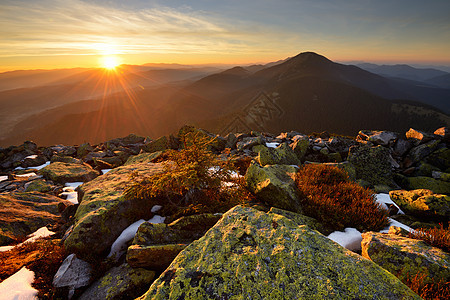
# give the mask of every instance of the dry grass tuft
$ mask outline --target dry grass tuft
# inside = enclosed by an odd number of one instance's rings
[[[410,238],[419,239],[424,241],[428,244],[434,247],[437,247],[447,252],[450,252],[450,228],[448,227],[445,229],[441,223],[440,227],[428,228],[420,228],[410,232],[409,235]],[[449,224],[450,226],[450,221]]]

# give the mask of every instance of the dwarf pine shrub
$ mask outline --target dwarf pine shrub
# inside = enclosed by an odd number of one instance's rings
[[[429,276],[427,272],[420,272],[414,275],[407,275],[403,282],[412,290],[416,293],[422,298],[426,300],[445,300],[450,299],[450,281],[441,280],[429,282]]]
[[[444,228],[442,223],[439,223],[440,227],[428,228],[420,228],[410,232],[409,235],[410,238],[419,239],[424,241],[428,244],[434,247],[437,247],[445,251],[450,253],[450,227]],[[450,221],[449,224],[450,226]]]
[[[329,166],[320,164],[310,164],[302,167],[298,172],[296,176],[296,183],[302,197],[302,208],[305,214],[315,218],[326,226],[333,230],[337,230],[341,231],[347,227],[353,227],[361,231],[368,230],[377,231],[388,225],[388,212],[379,205],[375,200],[374,194],[368,189],[362,187],[355,183],[350,181],[348,175],[345,171],[333,166]]]
[[[210,151],[210,144],[215,140],[197,132],[188,132],[180,138],[184,148],[177,150],[169,150],[165,153],[164,172],[147,177],[138,177],[132,174],[130,186],[124,191],[127,198],[155,199],[160,202],[168,202],[172,209],[175,207],[180,215],[186,215],[203,212],[219,212],[224,211],[251,198],[250,194],[236,176],[237,172],[232,159],[226,159],[219,156]]]

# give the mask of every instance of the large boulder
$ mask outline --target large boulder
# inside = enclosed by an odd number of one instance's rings
[[[372,262],[347,250],[305,225],[301,226],[286,217],[276,214],[268,214],[254,209],[237,206],[223,215],[222,219],[201,238],[192,243],[178,255],[172,263],[151,286],[147,293],[140,299],[331,299],[421,299],[394,276]]]
[[[69,299],[72,297],[76,289],[83,287],[88,286],[90,282],[92,276],[93,270],[89,263],[77,258],[75,254],[69,254],[63,262],[54,276],[53,281],[53,286],[57,288],[69,288]]]
[[[412,278],[419,273],[426,273],[425,283],[443,280],[447,283],[450,279],[450,255],[439,248],[429,246],[424,241],[409,238],[392,234],[385,234],[374,232],[367,232],[362,234],[362,255],[370,259],[393,274],[398,274],[399,279],[406,280],[407,276]]]
[[[434,137],[434,135],[432,134],[410,128],[405,134],[408,140],[409,139],[414,140],[418,143],[424,143],[429,141],[433,139]]]
[[[116,168],[105,174],[91,181],[80,186],[78,189],[80,204],[75,215],[75,222],[72,230],[65,241],[65,246],[68,251],[76,254],[81,258],[93,255],[98,255],[108,251],[111,245],[124,229],[134,222],[140,219],[149,219],[152,215],[151,209],[152,205],[145,200],[141,199],[125,199],[124,192],[130,179],[130,174],[134,173],[137,177],[144,176],[149,176],[164,171],[162,164],[144,163],[139,163]]]
[[[37,192],[14,192],[9,194],[5,193],[0,194],[0,246],[8,244],[16,240],[24,237],[34,232],[38,229],[44,226],[50,226],[58,224],[61,220],[61,212],[64,208],[73,205],[70,202],[54,196]]]
[[[358,138],[362,138],[363,140],[371,142],[377,145],[388,146],[389,146],[393,145],[398,138],[398,134],[393,132],[387,131],[377,131],[363,130],[358,133]]]
[[[95,170],[89,165],[85,163],[80,164],[72,163],[59,162],[55,162],[39,170],[39,174],[43,175],[47,179],[59,183],[63,184],[69,182],[86,182],[91,180],[95,178],[100,175],[100,172]]]
[[[125,263],[117,267],[114,267],[104,274],[100,279],[95,282],[77,299],[81,300],[105,299],[133,299],[139,296],[144,292],[155,277],[155,272],[140,268],[134,269]]]
[[[270,148],[263,145],[258,145],[253,147],[251,150],[259,155],[255,158],[261,166],[270,165],[280,164],[291,165],[298,165],[302,163],[294,151],[291,147],[289,147],[287,143],[281,143],[278,147],[274,148]]]
[[[159,151],[163,151],[169,149],[177,149],[179,145],[179,141],[174,136],[170,135],[167,137],[168,136],[163,136],[144,145],[142,149],[145,151],[150,153]]]
[[[389,192],[390,197],[405,213],[420,217],[435,217],[437,216],[445,218],[450,218],[450,196],[440,194],[436,194],[432,191],[427,189],[419,189],[410,191],[402,190],[397,190]]]
[[[392,169],[392,164],[391,162],[392,158],[388,149],[382,146],[371,147],[364,145],[350,147],[348,160],[355,167],[356,173],[356,178],[368,182],[373,186],[380,185],[393,186]]]
[[[435,150],[436,150],[440,142],[439,140],[433,140],[423,144],[422,144],[411,149],[408,155],[408,156],[413,163],[417,163],[421,160],[429,155]]]
[[[294,179],[297,168],[289,165],[274,165],[260,166],[258,163],[252,162],[247,170],[245,177],[246,183],[249,191],[253,193],[261,200],[272,206],[296,212],[301,213],[300,198]]]

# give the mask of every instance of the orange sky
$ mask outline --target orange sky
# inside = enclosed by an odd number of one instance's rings
[[[259,1],[255,0],[241,1],[179,1],[175,0],[157,1],[130,0],[126,2],[115,0],[95,0],[91,1],[75,0],[3,0],[0,4],[0,71],[19,69],[88,67],[101,67],[102,56],[113,55],[125,64],[141,64],[155,62],[190,64],[220,63],[235,64],[263,63],[286,58],[305,51],[315,51],[335,61],[363,61],[381,63],[415,63],[443,65],[450,65],[450,0],[423,1],[413,0],[371,1],[337,0]]]

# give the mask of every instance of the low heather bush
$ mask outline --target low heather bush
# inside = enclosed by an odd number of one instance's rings
[[[329,166],[320,164],[310,164],[302,167],[297,174],[296,179],[297,186],[303,199],[302,204],[302,208],[305,214],[315,218],[328,227],[333,230],[342,230],[347,227],[353,227],[361,231],[368,230],[377,231],[388,225],[388,212],[379,205],[375,200],[374,194],[368,189],[366,189],[353,182],[349,181],[348,175],[345,171],[333,166]]]
[[[440,248],[446,252],[450,252],[450,229],[448,226],[445,230],[441,222],[440,227],[428,228],[420,228],[410,232],[409,235],[410,238],[419,239],[424,241],[431,246]],[[450,226],[450,221],[449,224]]]
[[[428,278],[428,274],[425,272],[421,272],[411,276],[406,276],[404,282],[407,286],[421,297],[426,300],[446,300],[450,299],[450,281],[445,282],[444,280],[438,281],[429,282]]]

